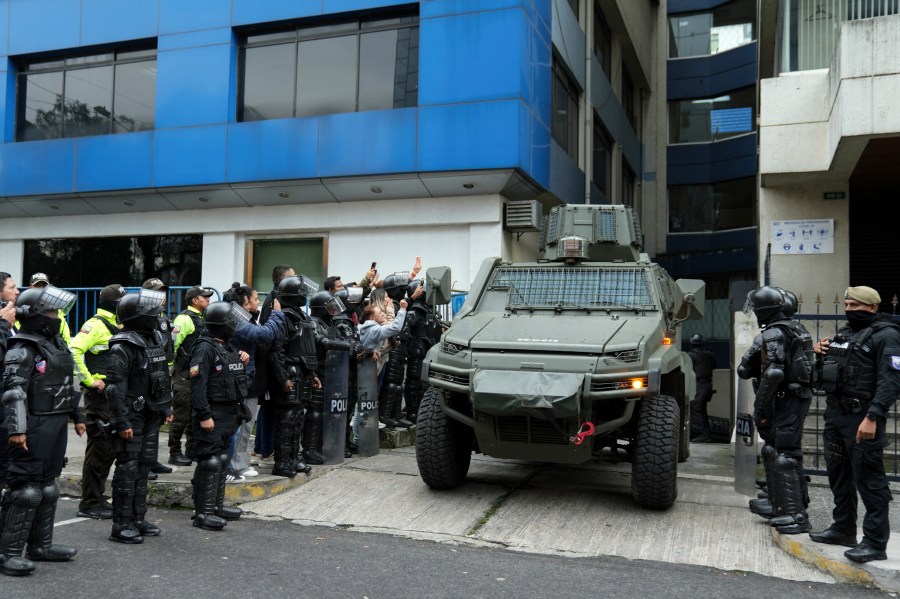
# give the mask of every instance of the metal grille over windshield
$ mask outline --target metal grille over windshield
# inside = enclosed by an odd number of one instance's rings
[[[547,268],[502,267],[496,270],[490,284],[491,289],[509,289],[507,308],[513,310],[524,308],[618,309],[648,310],[656,308],[645,269],[614,268]]]

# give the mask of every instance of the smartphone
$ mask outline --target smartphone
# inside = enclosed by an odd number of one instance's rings
[[[374,260],[371,264],[370,270],[374,270],[376,267],[376,263]]]

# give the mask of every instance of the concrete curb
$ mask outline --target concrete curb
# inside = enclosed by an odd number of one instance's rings
[[[846,547],[820,544],[809,540],[807,535],[783,535],[773,528],[772,535],[776,544],[793,557],[831,575],[841,582],[868,587],[874,586],[887,592],[900,592],[900,571],[898,571],[898,560],[889,555],[889,560],[862,564],[852,563],[843,556]]]

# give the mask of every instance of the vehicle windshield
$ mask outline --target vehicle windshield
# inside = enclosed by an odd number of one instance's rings
[[[496,269],[488,289],[495,290],[508,289],[507,310],[540,308],[583,310],[649,310],[656,309],[646,269],[589,267],[570,268],[556,267],[503,267]]]

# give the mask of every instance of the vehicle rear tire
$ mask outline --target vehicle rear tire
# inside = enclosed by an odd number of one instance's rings
[[[673,504],[677,496],[677,466],[679,451],[679,439],[681,427],[680,411],[676,401],[673,397],[663,395],[644,399],[641,404],[632,473],[632,497],[638,505],[652,509],[666,509]]]
[[[462,424],[446,416],[441,408],[439,390],[429,386],[422,399],[419,408],[415,442],[417,463],[421,478],[430,488],[443,490],[455,488],[463,482],[470,466],[472,451],[472,433]]]

